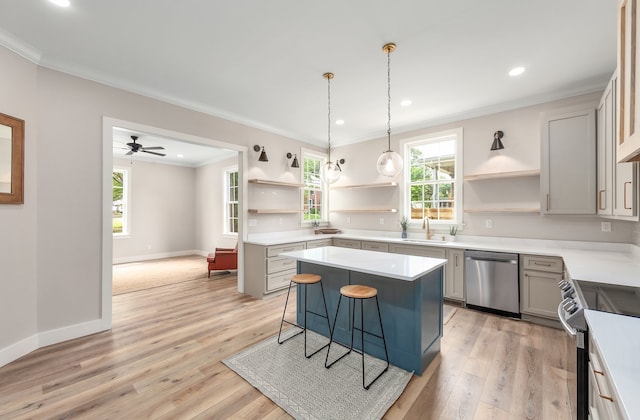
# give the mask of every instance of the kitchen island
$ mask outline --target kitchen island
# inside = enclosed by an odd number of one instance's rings
[[[328,308],[330,322],[333,326],[341,287],[350,284],[361,284],[377,288],[382,319],[390,363],[420,375],[439,352],[442,334],[443,268],[447,261],[440,259],[329,246],[320,248],[280,253],[279,255],[297,259],[297,273],[313,273],[321,276]],[[351,331],[347,311],[342,308],[334,331],[334,340],[349,345],[351,338]],[[375,302],[369,300],[364,302],[365,320],[365,330],[380,334]],[[365,350],[369,354],[384,360],[384,349],[380,339],[365,335]],[[308,292],[309,299],[307,306],[310,311],[324,313],[319,287],[310,286]],[[313,316],[307,316],[309,329],[329,337],[329,333],[325,319]],[[297,320],[300,325],[304,325],[303,303],[304,293],[297,293]],[[362,349],[359,334],[355,334],[354,348]],[[360,312],[356,310],[356,326],[360,323]]]

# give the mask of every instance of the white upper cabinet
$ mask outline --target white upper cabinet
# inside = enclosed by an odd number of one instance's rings
[[[617,161],[622,162],[640,161],[640,67],[638,43],[640,32],[637,27],[638,15],[636,0],[620,0],[618,14],[618,97],[619,131],[617,149]]]
[[[541,198],[541,214],[596,214],[596,104],[592,106],[573,107],[543,113],[541,117]]]

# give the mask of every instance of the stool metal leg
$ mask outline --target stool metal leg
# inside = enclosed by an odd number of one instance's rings
[[[335,332],[336,324],[338,317],[340,307],[342,298],[342,295],[340,295],[336,311],[336,315],[334,319],[333,327],[331,329],[330,337],[329,346],[325,360],[325,368],[329,368],[337,362],[346,356],[351,353],[352,345],[351,347],[348,352],[347,352],[329,364],[328,363],[329,355],[331,350],[331,346],[333,342],[333,337]],[[339,342],[335,344],[340,344]],[[342,346],[345,347],[347,346]]]
[[[386,361],[386,367],[367,385],[365,385],[364,368],[364,329],[362,332],[363,339],[362,343],[363,351],[362,355],[363,377],[363,386],[367,391],[373,383],[388,370],[389,366],[389,361],[385,338],[384,337],[384,332],[381,317],[379,304],[377,294],[375,297],[378,314],[380,325],[382,338],[385,351]],[[362,309],[362,299],[361,301],[361,311]],[[362,319],[364,318],[362,313]],[[363,326],[363,322],[361,325]]]
[[[290,322],[285,319],[286,311],[290,294],[291,286],[293,285],[293,281],[290,281],[290,284],[288,289],[287,296],[284,309],[279,332],[277,342],[278,340],[278,344],[281,344],[290,339],[303,332],[302,330],[295,334],[294,334],[286,339],[281,341],[280,339],[281,337],[282,329],[283,325],[285,322],[296,327],[301,328],[296,324]],[[305,304],[306,306],[306,302],[305,300]],[[306,291],[306,286],[305,289]]]
[[[286,341],[304,332],[304,349],[305,357],[309,358],[325,348],[329,346],[330,342],[321,347],[310,354],[307,354],[307,312],[310,312],[322,317],[322,315],[312,311],[307,311],[308,292],[308,284],[299,284],[304,287],[304,326],[289,321],[285,319],[286,311],[290,294],[291,287],[294,282],[290,280],[290,283],[281,322],[280,330],[278,336],[278,344],[282,344]],[[281,341],[282,328],[284,323],[291,325],[300,329],[300,331]],[[331,328],[328,316],[328,312],[322,284],[320,281],[321,292],[325,310],[325,316],[329,330],[331,336]]]

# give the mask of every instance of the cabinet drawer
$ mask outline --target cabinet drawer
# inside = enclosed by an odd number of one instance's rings
[[[290,243],[292,244],[287,244],[275,246],[271,246],[267,248],[267,257],[275,257],[279,255],[279,253],[286,252],[296,251],[305,249],[305,243]]]
[[[340,238],[334,238],[333,241],[333,246],[334,246],[357,249],[361,249],[361,241],[357,240],[344,239]]]
[[[363,241],[362,242],[361,246],[363,250],[368,250],[384,252],[388,252],[388,243],[379,242],[375,242]]]
[[[289,286],[292,276],[296,275],[296,270],[294,269],[292,270],[288,270],[267,276],[266,287],[267,291],[272,291],[284,288]]]
[[[523,263],[523,269],[527,270],[531,270],[544,271],[556,273],[563,273],[563,262],[561,258],[557,257],[548,257],[527,255],[523,255],[522,261]]]
[[[295,272],[296,266],[296,260],[291,258],[285,257],[276,257],[267,259],[267,274],[271,274],[281,272],[284,270],[288,270],[293,269]]]
[[[427,247],[428,246],[413,245],[391,244],[389,247],[389,252],[394,253],[409,255],[420,256],[445,259],[445,248]]]
[[[332,240],[330,239],[322,239],[324,240],[311,241],[307,242],[306,245],[306,249],[312,249],[321,247],[330,246],[332,245]]]

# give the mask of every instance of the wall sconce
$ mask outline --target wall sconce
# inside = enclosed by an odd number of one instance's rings
[[[258,161],[264,162],[268,162],[269,160],[264,148],[264,146],[254,145],[253,148],[254,151],[257,152],[261,151]]]
[[[345,159],[343,158],[341,159],[336,160],[336,165],[339,170],[342,171],[341,167],[339,166],[345,163]]]
[[[292,155],[291,153],[287,153],[286,156],[289,159],[291,159],[293,155],[293,160],[291,164],[291,167],[294,168],[299,168],[299,162],[297,158],[297,154]]]
[[[496,131],[494,134],[494,139],[490,150],[492,151],[504,149],[504,146],[501,140],[504,134],[503,131]]]

